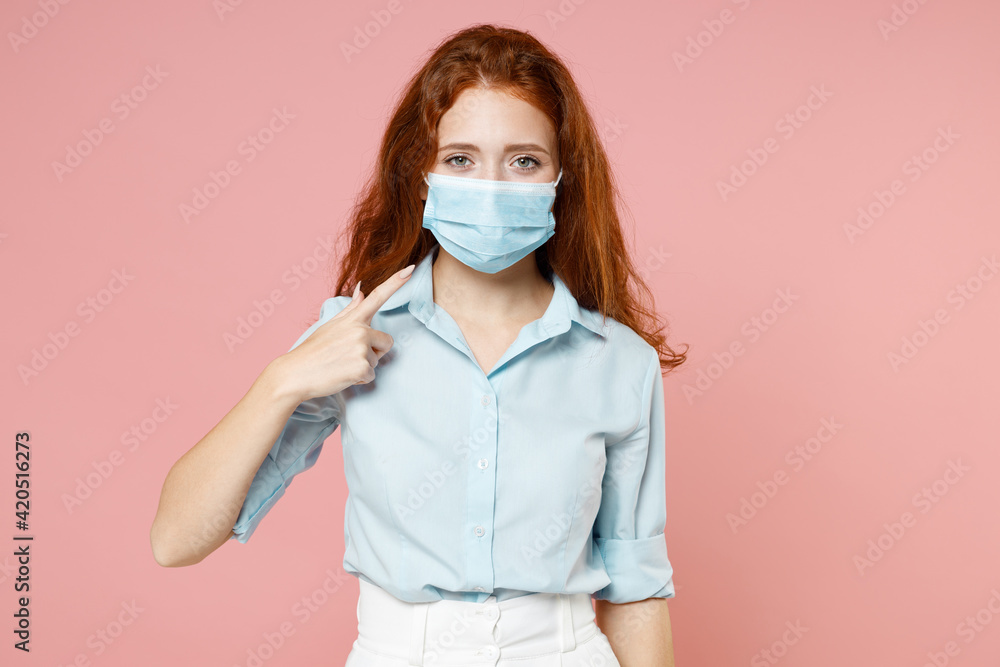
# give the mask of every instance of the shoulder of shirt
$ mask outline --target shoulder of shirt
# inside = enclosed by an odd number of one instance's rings
[[[645,370],[654,365],[659,366],[659,351],[651,345],[638,333],[630,327],[611,317],[602,318],[600,312],[580,306],[581,317],[589,317],[592,322],[603,331],[606,344],[611,346],[615,364],[624,367],[634,364]]]
[[[334,296],[326,299],[321,306],[319,321],[324,322],[330,320],[346,307],[352,300],[352,296]]]

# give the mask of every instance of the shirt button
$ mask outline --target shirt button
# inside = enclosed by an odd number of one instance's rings
[[[493,620],[497,618],[498,614],[498,610],[494,607],[490,606],[485,612],[487,619]]]
[[[484,528],[480,525],[475,527],[475,531],[474,531],[477,536],[483,536],[485,532]]]
[[[479,460],[478,465],[480,469],[485,469],[488,465],[488,460],[485,458],[483,458]]]
[[[484,592],[484,588],[478,586],[474,588],[474,590],[480,592]]]
[[[491,399],[489,395],[483,395],[481,401],[481,405],[486,406],[490,404]]]

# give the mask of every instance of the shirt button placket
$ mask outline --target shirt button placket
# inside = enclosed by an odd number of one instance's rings
[[[478,398],[479,407],[473,411],[474,416],[470,421],[470,454],[467,460],[468,498],[469,516],[471,527],[469,534],[468,565],[469,577],[475,591],[482,593],[492,592],[494,584],[494,570],[492,558],[493,529],[495,516],[495,467],[488,464],[496,457],[498,435],[495,394],[492,386],[484,376],[482,380],[484,390]]]

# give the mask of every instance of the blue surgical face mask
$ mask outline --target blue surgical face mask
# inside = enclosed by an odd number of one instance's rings
[[[562,174],[561,169],[556,181],[547,183],[529,183],[488,180],[429,173],[425,176],[428,192],[423,215],[423,227],[430,229],[443,249],[471,268],[487,273],[495,273],[512,265],[542,245],[554,234],[555,220],[551,211]]]

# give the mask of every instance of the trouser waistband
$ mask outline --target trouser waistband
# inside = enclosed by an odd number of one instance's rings
[[[504,659],[533,657],[553,653],[570,651],[599,632],[590,595],[583,593],[571,594],[535,593],[499,601],[492,595],[482,603],[451,600],[415,603],[399,600],[381,588],[360,578],[360,592],[357,611],[358,623],[358,645],[370,651],[408,660],[411,666],[495,664],[502,652]]]

